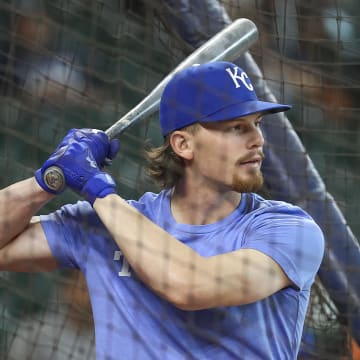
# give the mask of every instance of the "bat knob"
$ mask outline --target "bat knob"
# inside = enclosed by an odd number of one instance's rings
[[[50,166],[50,167],[46,169],[43,175],[43,180],[46,185],[52,190],[60,193],[61,192],[65,189],[66,184],[64,174],[60,167],[54,166]]]

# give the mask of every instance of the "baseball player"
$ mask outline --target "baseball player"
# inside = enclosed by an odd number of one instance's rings
[[[300,208],[284,202],[267,200],[256,194],[263,182],[261,171],[264,141],[260,126],[266,114],[289,110],[289,105],[259,101],[248,75],[234,63],[214,62],[188,68],[174,76],[165,89],[160,103],[160,124],[165,144],[148,152],[150,173],[163,189],[158,193],[146,193],[138,200],[124,200],[117,194],[114,179],[103,170],[108,158],[113,159],[119,150],[118,141],[110,141],[104,132],[91,129],[72,129],[33,177],[3,189],[0,194],[0,269],[11,271],[49,271],[61,268],[79,269],[85,275],[92,305],[95,326],[97,359],[101,360],[120,359],[297,359],[311,287],[323,256],[324,248],[323,234],[311,217]],[[35,217],[39,210],[58,193],[51,185],[54,175],[51,170],[54,165],[61,170],[60,177],[68,187],[82,196],[84,201],[67,205],[51,214]]]

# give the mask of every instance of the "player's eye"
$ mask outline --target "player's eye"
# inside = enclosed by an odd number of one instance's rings
[[[224,130],[227,132],[235,132],[233,133],[241,132],[243,130],[243,126],[239,124],[235,125],[229,127]]]

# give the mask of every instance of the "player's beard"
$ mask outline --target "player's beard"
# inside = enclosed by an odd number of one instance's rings
[[[233,190],[238,192],[243,193],[255,192],[261,189],[264,181],[263,176],[260,170],[255,170],[252,174],[248,174],[246,178],[239,176],[235,173],[233,177],[232,186]]]

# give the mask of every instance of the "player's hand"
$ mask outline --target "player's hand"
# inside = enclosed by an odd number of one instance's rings
[[[110,141],[108,137],[104,131],[93,129],[83,128],[85,129],[73,129],[69,130],[67,134],[52,154],[49,159],[60,149],[70,144],[75,141],[80,141],[85,143],[89,145],[91,149],[95,159],[97,163],[100,168],[105,165],[109,165],[118,153],[120,146],[119,140],[114,139]]]
[[[54,194],[59,194],[68,186],[75,191],[82,195],[92,203],[98,197],[102,197],[106,195],[105,188],[107,188],[107,193],[115,193],[115,184],[111,176],[101,171],[102,166],[109,164],[116,155],[120,147],[118,140],[109,140],[108,136],[103,131],[90,129],[71,129],[53,153],[40,169],[36,171],[35,176],[39,184],[47,191]]]

